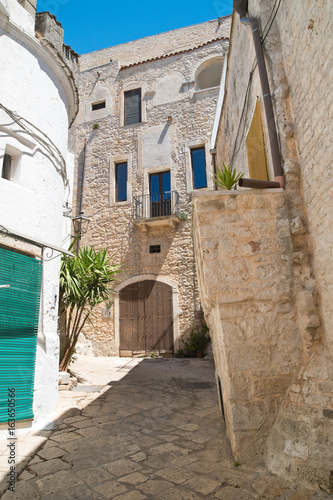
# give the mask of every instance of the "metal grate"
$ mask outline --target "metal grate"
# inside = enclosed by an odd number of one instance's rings
[[[177,191],[167,191],[163,193],[148,194],[134,197],[134,220],[143,219],[147,219],[166,216],[175,215],[179,210],[179,196]]]
[[[161,252],[161,246],[159,245],[150,245],[149,248],[149,252],[150,254],[159,253]]]

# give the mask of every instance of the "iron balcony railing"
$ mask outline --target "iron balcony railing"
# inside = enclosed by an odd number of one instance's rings
[[[177,191],[168,191],[163,193],[149,194],[134,197],[134,220],[143,219],[147,219],[175,215],[179,210],[179,195]]]

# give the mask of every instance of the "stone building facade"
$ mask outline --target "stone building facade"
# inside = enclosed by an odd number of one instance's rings
[[[73,191],[74,151],[69,146],[69,128],[78,110],[78,94],[73,71],[62,53],[63,47],[62,43],[63,31],[60,24],[48,13],[42,13],[35,16],[36,0],[0,0],[0,48],[2,71],[0,83],[0,229],[1,233],[0,266],[0,342],[2,378],[0,386],[0,421],[2,425],[0,435],[8,437],[8,409],[6,404],[8,387],[12,388],[16,396],[16,425],[25,427],[47,418],[56,407],[58,390],[59,338],[57,330],[58,314],[58,291],[61,254],[69,245],[70,229],[67,218],[62,217],[67,205],[71,204]],[[71,65],[74,70],[76,54],[70,50]]]
[[[229,17],[131,42],[81,56],[79,82],[81,107],[76,123],[76,152],[78,168],[76,175],[77,214],[81,209],[91,221],[88,232],[80,243],[107,248],[114,260],[124,263],[114,302],[101,307],[93,321],[94,326],[85,326],[84,335],[92,344],[93,353],[101,355],[130,355],[147,352],[170,353],[182,348],[181,338],[203,321],[198,292],[191,229],[191,197],[194,190],[213,190],[210,138],[219,91],[219,84],[228,44],[231,17]],[[193,170],[193,153],[198,155],[195,160],[197,171]]]
[[[191,230],[191,197],[194,186],[191,152],[194,148],[205,162],[206,180],[198,184],[202,190],[212,190],[210,138],[219,90],[219,83],[228,43],[230,17],[123,44],[81,56],[80,89],[81,109],[76,124],[77,155],[79,168],[77,174],[77,199],[84,199],[80,208],[91,221],[87,235],[83,238],[82,243],[107,248],[115,260],[124,263],[114,303],[103,305],[94,320],[94,327],[85,327],[84,335],[91,341],[94,354],[113,355],[129,355],[145,352],[170,353],[182,348],[181,337],[187,334],[203,320],[198,293]],[[139,114],[132,123],[127,123],[125,100],[138,93]],[[83,164],[85,169],[83,191],[82,186]],[[158,331],[164,332],[160,339],[156,337]]]
[[[312,485],[332,492],[333,407],[332,318],[332,233],[330,226],[333,209],[329,175],[333,152],[330,137],[333,98],[332,83],[332,7],[330,1],[299,2],[251,0],[234,2],[235,8],[243,7],[242,18],[257,18],[259,25],[274,114],[274,123],[267,121],[257,58],[248,19],[242,22],[238,13],[233,13],[225,91],[215,146],[218,166],[224,161],[247,177],[274,180],[270,133],[273,126],[277,131],[280,159],[284,173],[284,188],[261,190],[241,188],[229,194],[197,195],[194,199],[194,234],[200,293],[204,311],[213,337],[213,347],[222,402],[233,450],[239,461],[265,461],[274,472],[291,475]],[[261,178],[251,161],[250,140],[253,132],[258,151],[266,164]],[[254,122],[259,109],[260,120]]]

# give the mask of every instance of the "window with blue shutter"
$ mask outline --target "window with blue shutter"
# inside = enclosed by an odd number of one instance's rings
[[[195,148],[191,149],[191,158],[193,178],[193,188],[198,189],[207,187],[206,165],[205,158],[205,150],[204,146],[199,148]]]
[[[121,163],[115,164],[115,168],[116,188],[116,201],[119,202],[123,201],[127,201],[127,162],[125,162]]]

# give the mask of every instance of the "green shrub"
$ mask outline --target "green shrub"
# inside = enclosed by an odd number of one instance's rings
[[[211,340],[207,333],[209,330],[206,324],[202,324],[201,330],[192,330],[188,339],[183,340],[184,346],[184,350],[186,354],[193,354],[200,353],[204,354],[208,345]]]
[[[223,161],[223,165],[222,169],[217,168],[216,174],[213,175],[216,186],[223,188],[221,189],[231,190],[245,174],[243,173],[239,174],[229,166],[227,167]]]

